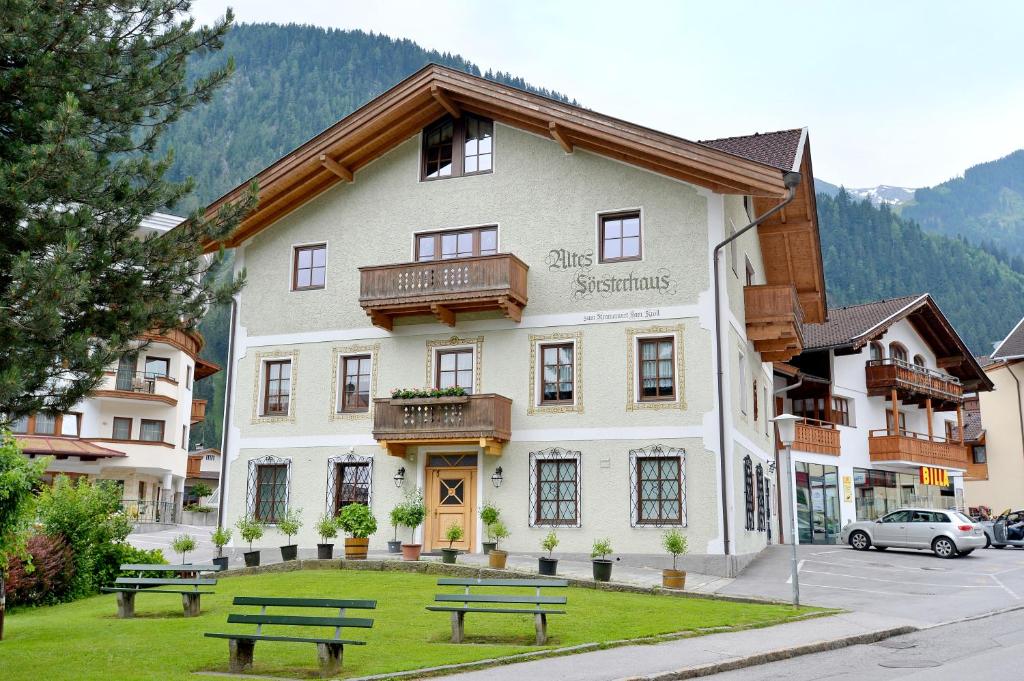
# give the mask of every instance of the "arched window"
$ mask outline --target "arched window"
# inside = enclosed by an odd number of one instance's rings
[[[870,342],[870,360],[877,361],[883,359],[884,353],[883,347],[880,343],[876,342]]]
[[[926,362],[923,356],[919,354],[916,354],[913,359],[913,362],[916,366],[924,368],[926,367]]]
[[[897,342],[891,342],[889,348],[889,355],[891,359],[898,360],[904,362],[908,362],[908,353],[906,347]]]

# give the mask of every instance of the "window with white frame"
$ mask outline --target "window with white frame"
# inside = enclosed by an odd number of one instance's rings
[[[327,511],[332,518],[346,506],[355,503],[369,506],[371,502],[371,493],[373,458],[369,456],[348,454],[329,458],[327,476]]]
[[[530,453],[529,525],[533,527],[544,526],[558,526],[581,527],[580,501],[581,452],[555,447],[547,449]]]
[[[684,449],[653,445],[648,447],[630,450],[629,457],[631,526],[686,526]]]

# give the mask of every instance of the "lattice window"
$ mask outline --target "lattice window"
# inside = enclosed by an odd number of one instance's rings
[[[631,526],[686,526],[685,477],[685,450],[661,445],[654,445],[629,451],[629,477]]]
[[[766,531],[766,488],[762,465],[759,463],[756,467],[756,472],[755,476],[757,491],[758,508],[757,511],[757,531]]]
[[[529,525],[533,527],[540,526],[556,526],[581,527],[581,503],[580,498],[581,482],[581,452],[554,447],[544,450],[530,453]]]
[[[746,515],[745,522],[745,529],[751,531],[755,529],[754,520],[754,515],[755,503],[754,499],[752,462],[749,455],[744,457],[743,461],[744,473],[744,491]]]
[[[345,506],[355,502],[369,506],[371,502],[373,457],[351,454],[329,457],[327,464],[326,509],[329,515],[334,516]]]
[[[248,462],[247,491],[247,501],[246,506],[247,516],[272,525],[287,511],[290,491],[291,459],[269,455],[258,459],[253,459]]]

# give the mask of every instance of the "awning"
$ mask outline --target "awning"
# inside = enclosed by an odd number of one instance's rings
[[[196,380],[203,379],[220,371],[221,367],[214,363],[201,358],[197,358],[195,366],[194,375]]]
[[[14,437],[22,447],[24,453],[32,455],[48,455],[63,458],[74,456],[91,459],[106,458],[117,458],[126,457],[125,453],[103,447],[94,443],[76,438],[52,436],[28,435],[19,435]]]

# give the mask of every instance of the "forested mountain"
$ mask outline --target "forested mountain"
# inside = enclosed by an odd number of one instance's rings
[[[953,238],[926,233],[917,223],[895,213],[888,205],[874,206],[867,200],[857,200],[841,190],[835,197],[818,193],[817,202],[829,307],[833,307],[916,293],[930,292],[956,329],[976,354],[989,354],[993,343],[1001,339],[1024,314],[1024,274],[1014,270],[1006,259],[981,247],[974,246],[961,237]]]
[[[993,245],[1010,256],[1024,257],[1024,150],[1019,150],[1003,158],[966,169],[963,177],[956,178],[930,188],[918,189],[912,202],[903,207],[901,214],[917,221],[928,231],[951,236],[963,235],[971,243]]]
[[[824,193],[834,197],[842,188],[855,199],[869,199],[875,206],[883,203],[895,206],[900,206],[914,199],[915,190],[911,188],[883,185],[861,188],[841,187],[815,177],[815,190],[819,193]]]

